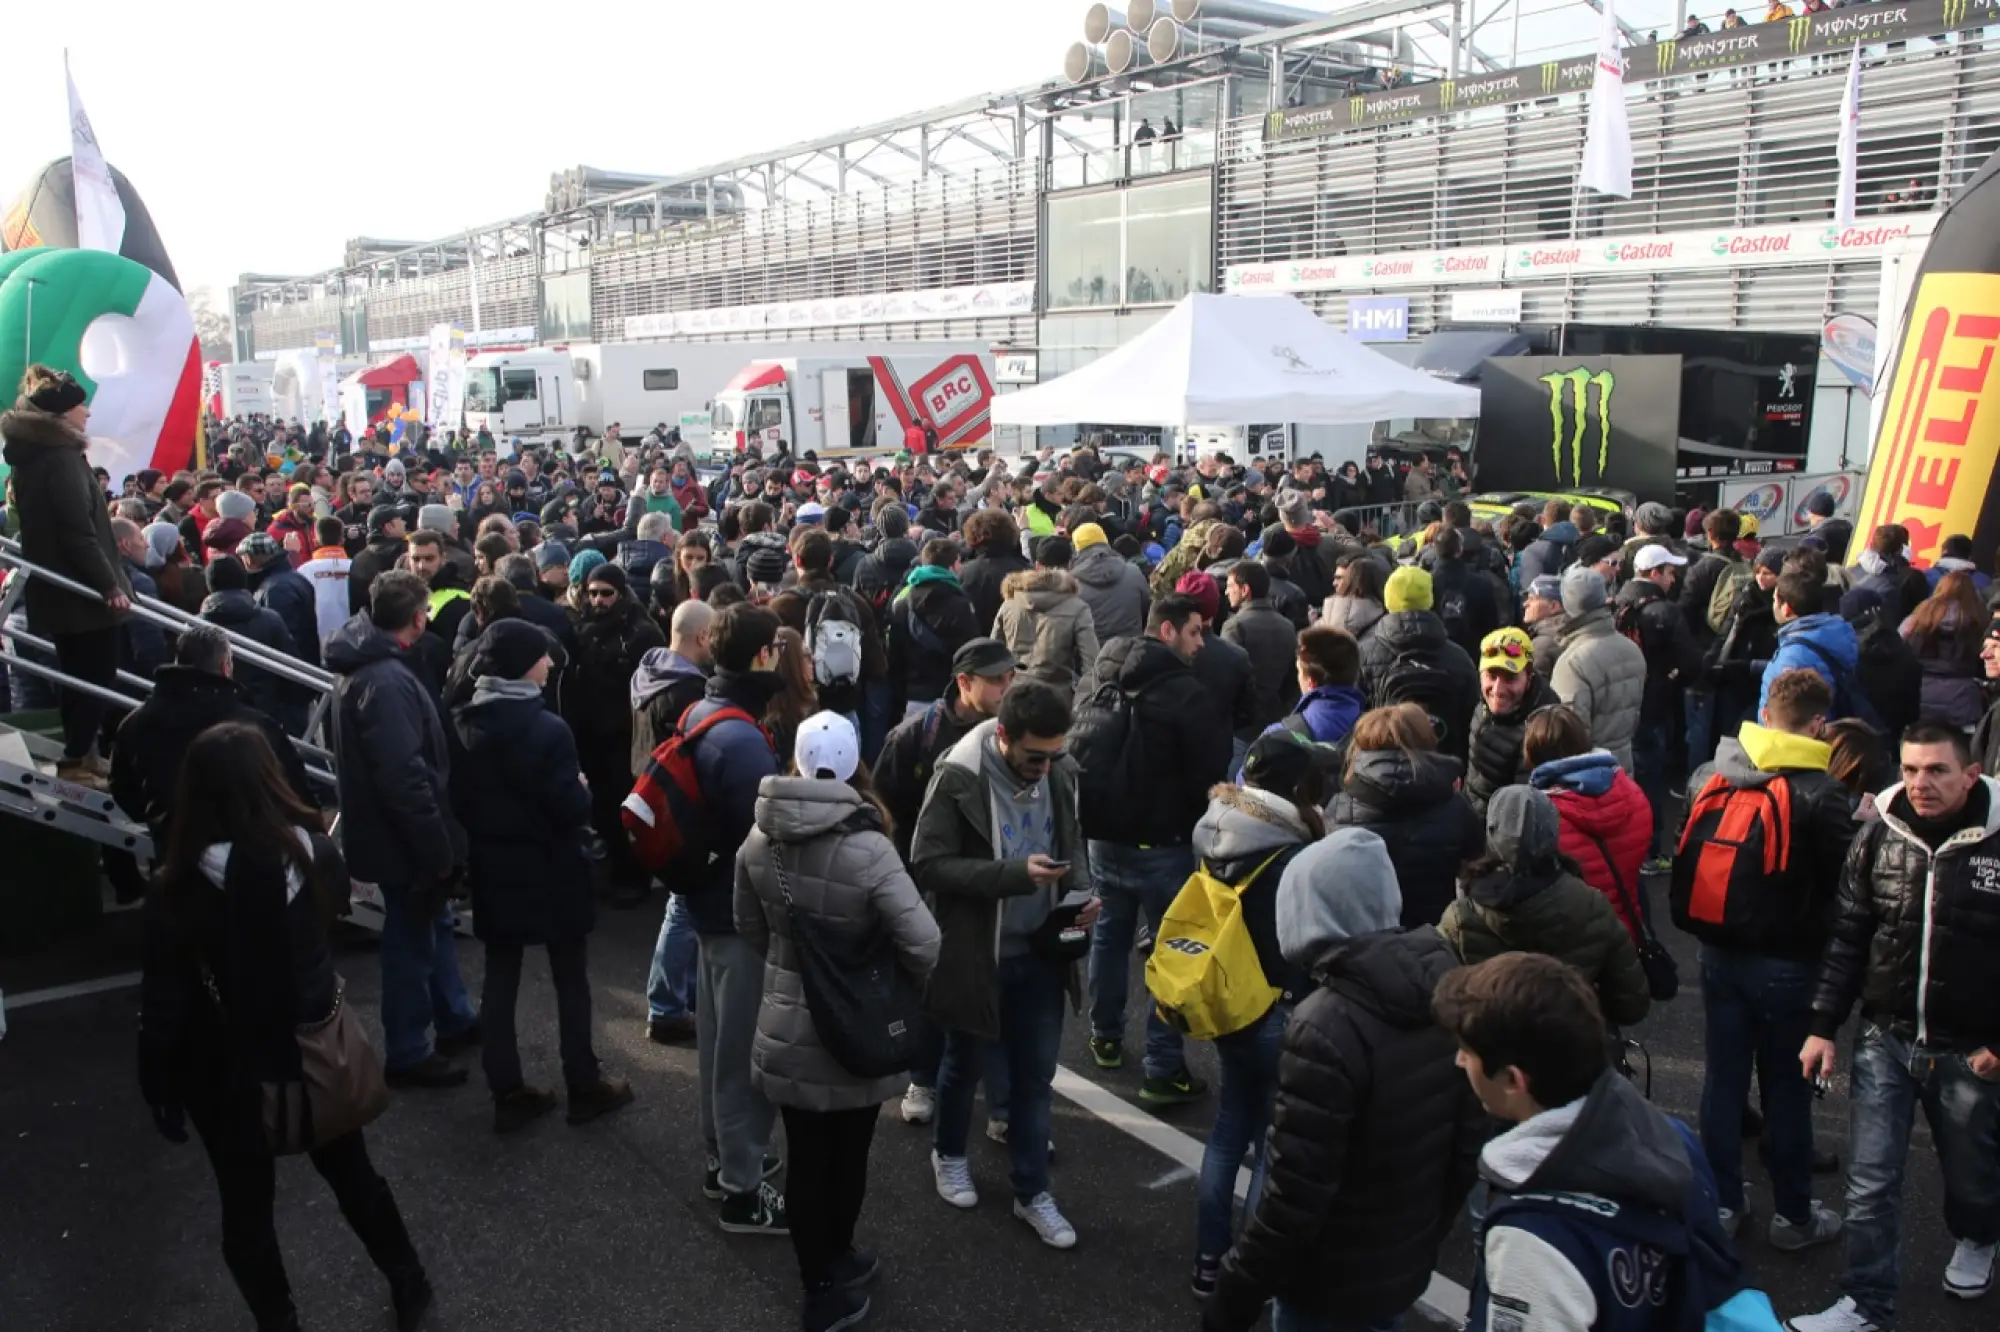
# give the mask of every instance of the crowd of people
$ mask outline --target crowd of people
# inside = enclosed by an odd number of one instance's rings
[[[1479,1233],[1476,1327],[1682,1329],[1743,1291],[1735,1247],[1753,1214],[1742,1140],[1762,1128],[1772,1249],[1847,1245],[1839,1299],[1793,1332],[1866,1332],[1895,1326],[1900,1181],[1919,1104],[1945,1169],[1950,1295],[1985,1295],[2000,1234],[2000,806],[1989,772],[2000,758],[2000,624],[1963,536],[1921,569],[1900,526],[1856,534],[1822,502],[1802,540],[1764,546],[1749,515],[1552,501],[1475,519],[1465,462],[1323,464],[976,453],[850,460],[749,453],[707,478],[665,430],[602,459],[489,448],[237,439],[208,471],[140,475],[116,498],[86,464],[82,389],[38,366],[0,426],[12,470],[7,517],[27,559],[99,594],[30,581],[23,621],[75,680],[150,679],[136,711],[61,688],[65,778],[107,785],[162,851],[147,897],[141,1088],[162,1133],[202,1138],[223,1195],[224,1256],[261,1329],[298,1325],[271,1221],[273,1177],[258,1101],[302,1076],[292,1029],[340,1007],[326,931],[358,879],[381,893],[381,1052],[387,1086],[411,1094],[463,1085],[476,1050],[499,1134],[520,1133],[559,1106],[583,1124],[635,1100],[595,1056],[586,945],[599,911],[665,899],[647,988],[652,1041],[695,1046],[705,1193],[726,1233],[791,1236],[809,1332],[855,1326],[883,1263],[857,1237],[880,1107],[926,1129],[941,1203],[978,1207],[973,1129],[1006,1145],[1010,1210],[1043,1245],[1079,1243],[1050,1186],[1052,1084],[1068,1007],[1082,1014],[1097,1069],[1138,1061],[1147,1106],[1216,1099],[1187,1250],[1204,1328],[1386,1328],[1418,1299],[1463,1208]],[[412,1328],[432,1299],[422,1265],[356,1128],[309,1148]],[[1698,1126],[1652,1108],[1624,1060],[1627,1037],[1662,1003],[1701,1004],[1707,1056]],[[545,948],[557,995],[562,1094],[530,1082],[514,1034],[524,952]],[[1814,1090],[1852,1066],[1845,1210],[1814,1202],[1811,1177],[1844,1164],[1813,1140]],[[330,672],[331,788],[310,778],[293,745],[313,719],[313,691],[269,666],[285,658]],[[1158,996],[1167,968],[1193,966],[1222,1027],[1160,1000],[1131,1012],[1135,958]],[[1202,970],[1184,908],[1199,891],[1231,921],[1229,978]],[[1700,945],[1699,996],[1684,994],[1646,880]],[[478,1004],[461,978],[454,925],[465,902],[486,956]],[[161,626],[134,598],[182,606],[207,624]],[[893,1043],[852,1014],[900,1001]],[[1186,1058],[1197,1035],[1214,1037],[1215,1087]]]

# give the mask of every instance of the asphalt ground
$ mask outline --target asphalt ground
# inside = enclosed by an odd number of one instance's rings
[[[638,1103],[608,1121],[573,1129],[554,1116],[507,1140],[494,1136],[480,1075],[456,1091],[403,1093],[367,1135],[377,1167],[391,1181],[438,1291],[433,1332],[522,1329],[781,1329],[797,1327],[796,1269],[786,1240],[723,1235],[701,1194],[693,1048],[654,1046],[643,1037],[645,969],[659,920],[657,898],[643,909],[602,912],[591,959],[598,1052],[613,1072],[633,1080]],[[0,959],[0,985],[14,1000],[0,1058],[0,1321],[6,1332],[216,1331],[251,1326],[220,1259],[218,1206],[205,1156],[157,1137],[136,1092],[132,1047],[136,994],[130,987],[20,1007],[26,989],[130,972],[136,965],[136,916],[111,916],[96,936],[35,960]],[[1067,1023],[1061,1085],[1083,1090],[1056,1098],[1054,1192],[1082,1238],[1072,1253],[1046,1250],[1009,1214],[1005,1151],[975,1134],[974,1171],[983,1199],[972,1213],[948,1208],[931,1189],[927,1131],[902,1124],[892,1101],[876,1136],[860,1237],[885,1259],[870,1326],[883,1329],[1074,1329],[1137,1332],[1198,1326],[1186,1282],[1193,1241],[1193,1163],[1213,1109],[1209,1100],[1156,1115],[1137,1108],[1138,1002],[1133,1003],[1126,1069],[1101,1074],[1089,1064],[1082,1017]],[[280,1164],[277,1221],[305,1328],[389,1328],[386,1291],[307,1163],[293,1158]],[[1904,1211],[1903,1329],[1984,1332],[2000,1320],[2000,1296],[1970,1304],[1945,1298],[1938,1283],[1949,1253],[1938,1168],[1921,1122],[1915,1133]],[[1650,1052],[1655,1103],[1692,1120],[1701,1078],[1700,1012],[1692,943],[1669,930],[1685,991],[1637,1030]],[[1799,1256],[1777,1254],[1760,1240],[1771,1194],[1754,1174],[1746,1259],[1783,1316],[1824,1307],[1838,1295],[1839,1247]],[[531,1080],[559,1084],[552,988],[532,954],[520,1002],[522,1054]],[[342,946],[350,1000],[373,1021],[379,989],[372,945],[364,938]],[[1441,1254],[1432,1298],[1449,1314],[1471,1274],[1463,1225]],[[1815,1111],[1823,1145],[1846,1151],[1845,1076]],[[461,961],[477,995],[482,949],[463,941]],[[1840,1178],[1817,1179],[1818,1196],[1838,1206]],[[1212,1077],[1210,1050],[1192,1044],[1190,1064]],[[1421,1310],[1405,1327],[1445,1326]]]

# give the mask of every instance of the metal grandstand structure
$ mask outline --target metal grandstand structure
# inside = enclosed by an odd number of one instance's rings
[[[1220,289],[1237,266],[1370,254],[1436,251],[1827,219],[1831,210],[1844,60],[1821,52],[1737,67],[1650,79],[1630,93],[1639,193],[1608,208],[1578,201],[1573,182],[1587,111],[1583,86],[1553,83],[1547,95],[1484,106],[1450,98],[1511,63],[1549,70],[1590,47],[1595,15],[1575,0],[1559,45],[1522,45],[1523,0],[1371,0],[1319,18],[1252,0],[1140,0],[1120,12],[1093,6],[1065,75],[679,174],[629,177],[581,166],[555,173],[541,211],[419,245],[358,239],[338,267],[310,276],[245,275],[235,291],[240,358],[312,345],[314,333],[336,330],[345,351],[414,348],[436,322],[464,325],[477,345],[630,340],[657,314],[1006,283],[1036,284],[1033,313],[942,315],[889,326],[818,322],[786,334],[798,338],[980,339],[1032,347],[1052,307],[1142,314],[1186,289]],[[2000,58],[1971,24],[2000,8],[2000,0],[1915,0],[1943,10],[1954,33],[1869,45],[1861,165],[1864,213],[1928,211],[2000,144]],[[1880,259],[1824,261],[1681,272],[1581,273],[1523,284],[1524,318],[1809,330],[1833,309],[1873,309]],[[1157,180],[1206,187],[1207,210],[1188,276],[1084,286],[1077,300],[1050,278],[1075,239],[1050,219],[1072,200],[1149,188]],[[1419,114],[1296,138],[1269,138],[1273,112],[1332,111],[1405,88],[1426,106]],[[1445,286],[1403,285],[1414,331],[1443,319]],[[1135,144],[1132,131],[1144,115],[1173,124],[1171,139]],[[1367,285],[1301,294],[1330,315]]]

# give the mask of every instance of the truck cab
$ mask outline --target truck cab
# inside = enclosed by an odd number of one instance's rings
[[[466,425],[474,434],[483,428],[498,438],[518,437],[534,439],[568,434],[580,421],[580,403],[570,353],[559,349],[529,349],[520,351],[476,354],[468,365],[465,404]]]
[[[783,362],[754,362],[735,375],[710,403],[710,438],[720,449],[741,452],[753,442],[768,446],[780,440],[797,441],[787,369]]]

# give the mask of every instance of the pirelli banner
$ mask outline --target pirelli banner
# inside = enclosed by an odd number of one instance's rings
[[[1856,43],[1875,44],[1986,26],[2000,20],[2000,0],[1911,0],[1824,11],[1692,37],[1678,37],[1626,49],[1626,82],[1637,83],[1829,53],[1847,53]],[[1277,142],[1484,107],[1522,103],[1590,89],[1596,58],[1587,55],[1501,71],[1357,94],[1331,103],[1272,111],[1265,120],[1264,141]]]
[[[1976,566],[1989,570],[2000,547],[2000,401],[2000,368],[1994,364],[2000,343],[2000,154],[1993,156],[1943,213],[1920,267],[1903,321],[1900,343],[1886,367],[1878,367],[1877,387],[1888,387],[1856,526],[1861,539],[1884,523],[1900,523],[1909,530],[1912,561],[1923,567],[1936,560],[1943,538],[1960,533],[1973,537]]]

